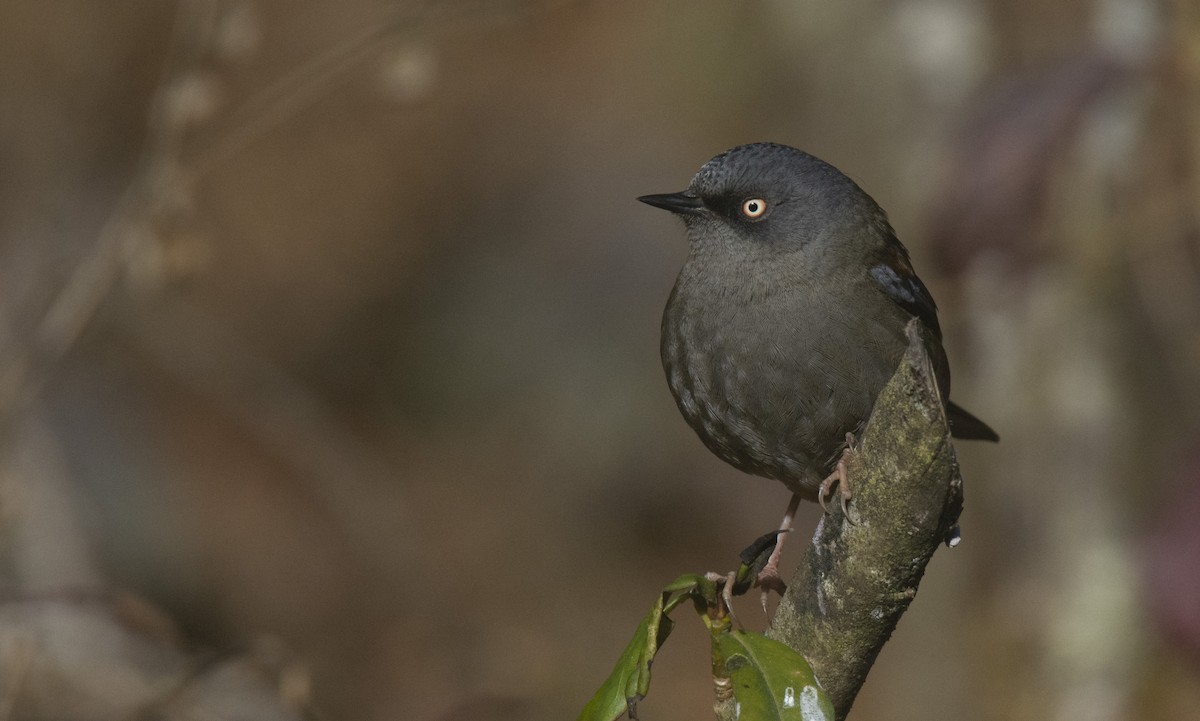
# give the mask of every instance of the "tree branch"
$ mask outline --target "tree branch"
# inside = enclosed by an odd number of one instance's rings
[[[767,633],[805,655],[833,701],[838,720],[845,718],[876,657],[914,597],[927,564],[937,547],[951,535],[962,507],[962,481],[930,363],[914,323],[908,327],[909,346],[901,366],[879,397],[858,448],[857,458],[849,470],[855,495],[850,508],[852,524],[836,511],[823,517]]]

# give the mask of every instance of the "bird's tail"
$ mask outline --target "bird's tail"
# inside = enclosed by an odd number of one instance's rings
[[[1000,439],[998,434],[983,421],[951,401],[947,401],[946,406],[947,419],[951,434],[953,437],[965,440],[982,440],[996,442]]]

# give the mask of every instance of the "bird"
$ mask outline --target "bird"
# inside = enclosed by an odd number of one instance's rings
[[[705,162],[682,192],[641,196],[637,200],[679,216],[687,229],[688,252],[662,314],[660,354],[669,389],[685,420],[712,453],[742,472],[780,481],[793,493],[779,531],[787,532],[801,500],[818,501],[824,508],[836,490],[844,514],[854,494],[846,470],[854,451],[854,437],[862,430],[881,391],[897,369],[908,345],[906,327],[915,318],[945,409],[950,432],[956,439],[999,440],[992,427],[949,400],[950,374],[935,303],[881,207],[847,175],[821,159],[791,146],[763,142],[737,146]],[[763,591],[785,587],[778,573],[779,542],[756,580]]]

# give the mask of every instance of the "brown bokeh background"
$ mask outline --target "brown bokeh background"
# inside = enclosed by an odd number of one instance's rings
[[[1200,8],[1186,0],[914,0],[822,2],[375,2],[9,0],[0,9],[0,490],[0,706],[11,719],[171,717],[205,683],[208,718],[234,718],[244,699],[207,672],[239,663],[278,707],[256,718],[572,719],[608,670],[659,589],[681,572],[731,569],[738,549],[777,523],[788,496],[776,483],[744,477],[708,454],[676,414],[657,357],[659,313],[686,249],[681,226],[633,197],[682,189],[701,162],[733,144],[768,139],[799,146],[842,167],[885,207],[941,306],[958,399],[1000,430],[1000,446],[959,445],[967,485],[963,545],[935,557],[916,601],[879,659],[850,719],[1194,719],[1200,704],[1200,66]],[[684,615],[660,658],[641,718],[663,721],[711,716],[705,632]],[[818,516],[811,507],[800,522],[802,540]],[[765,625],[749,599],[742,617]]]

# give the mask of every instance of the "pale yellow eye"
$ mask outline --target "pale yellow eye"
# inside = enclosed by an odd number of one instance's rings
[[[760,198],[751,198],[744,201],[741,206],[741,210],[745,217],[752,220],[756,220],[763,217],[767,209],[767,205],[766,201]]]

